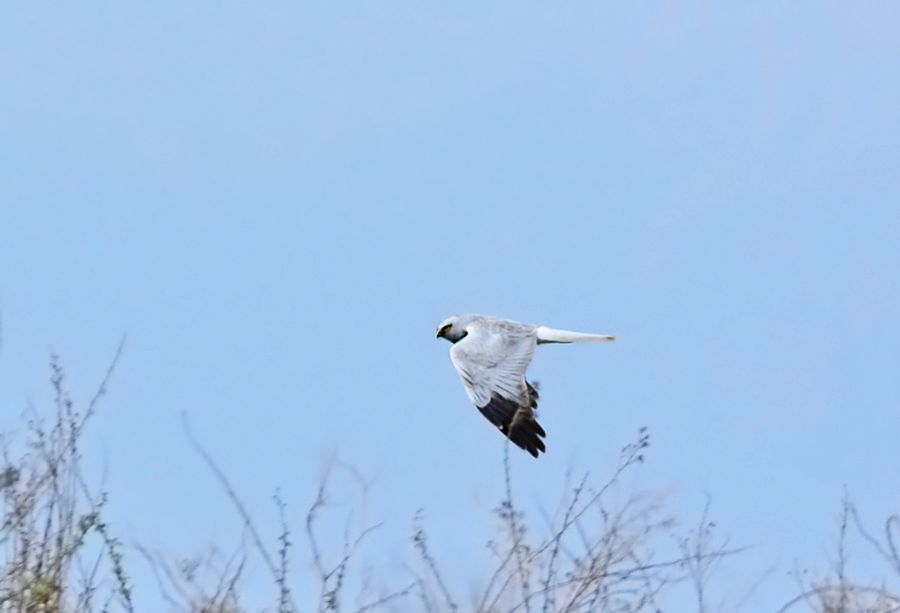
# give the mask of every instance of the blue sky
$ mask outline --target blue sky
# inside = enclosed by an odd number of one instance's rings
[[[795,592],[788,574],[796,565],[826,567],[844,487],[867,517],[878,518],[898,509],[900,346],[900,148],[899,9],[895,3],[687,3],[676,6],[597,3],[390,4],[157,2],[153,3],[10,4],[0,9],[0,308],[0,399],[10,425],[28,401],[48,405],[47,362],[51,348],[63,355],[77,399],[87,399],[124,332],[129,345],[91,436],[91,466],[106,466],[111,520],[127,541],[180,553],[236,540],[240,524],[180,429],[182,411],[270,534],[276,530],[270,495],[279,486],[299,522],[328,458],[335,453],[373,480],[369,514],[386,522],[371,559],[406,560],[410,517],[423,507],[439,553],[463,594],[477,575],[491,521],[485,511],[500,498],[502,441],[468,402],[433,327],[450,313],[473,311],[572,329],[618,334],[616,345],[542,348],[530,372],[544,384],[542,421],[548,432],[548,454],[537,462],[519,453],[512,464],[528,508],[554,501],[568,466],[605,473],[639,426],[649,426],[654,442],[637,486],[664,494],[671,508],[689,524],[710,494],[715,518],[734,543],[755,546],[720,577],[727,591],[773,568],[750,608],[767,611]]]

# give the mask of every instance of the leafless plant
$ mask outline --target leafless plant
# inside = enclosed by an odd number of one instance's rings
[[[715,535],[716,523],[709,518],[711,498],[707,497],[700,519],[695,527],[686,536],[679,538],[679,549],[684,560],[683,565],[686,571],[695,595],[697,613],[709,613],[710,609],[709,596],[707,591],[710,584],[712,575],[723,558],[724,554],[734,551],[728,548],[729,542],[727,538],[719,540]],[[718,605],[715,610],[722,610],[726,609],[724,601]]]
[[[52,355],[50,361],[50,381],[54,394],[54,412],[51,420],[46,420],[30,405],[23,442],[4,437],[0,440],[3,465],[0,469],[0,497],[3,507],[0,540],[4,555],[0,564],[0,612],[88,612],[117,605],[120,610],[133,612],[132,589],[120,541],[113,533],[104,516],[106,494],[93,492],[82,473],[79,443],[84,430],[103,396],[124,348],[123,338],[99,386],[83,412],[78,411],[66,388],[65,373],[58,356]]]
[[[850,575],[848,550],[852,536],[856,535],[885,562],[895,585],[900,576],[900,558],[896,546],[900,516],[890,515],[884,523],[884,535],[880,540],[866,529],[856,509],[845,492],[839,517],[839,529],[836,558],[831,572],[820,579],[805,581],[806,572],[798,572],[801,588],[800,593],[782,606],[777,613],[785,613],[796,610],[802,606],[815,613],[900,613],[900,593],[889,588],[887,578],[876,584],[853,579]]]
[[[706,585],[717,562],[737,550],[714,540],[707,507],[696,529],[669,547],[675,524],[657,499],[636,493],[621,498],[623,475],[642,463],[651,440],[643,428],[633,443],[625,446],[609,477],[594,486],[588,472],[570,480],[555,511],[542,528],[516,503],[516,484],[506,446],[502,462],[504,481],[496,509],[496,536],[488,543],[493,568],[482,591],[469,608],[461,606],[431,544],[423,511],[413,519],[412,552],[419,562],[408,578],[377,577],[381,589],[372,589],[360,566],[373,533],[381,526],[365,519],[370,484],[351,468],[335,460],[329,466],[302,521],[317,596],[296,590],[294,576],[299,568],[289,505],[277,490],[274,496],[278,536],[269,540],[229,479],[184,421],[186,438],[217,480],[242,523],[239,543],[229,554],[214,546],[200,554],[181,559],[144,546],[124,547],[105,519],[106,493],[94,493],[80,470],[80,451],[84,429],[103,395],[123,349],[121,345],[103,380],[83,412],[77,411],[65,388],[64,371],[55,355],[51,360],[51,383],[55,396],[55,416],[48,424],[31,408],[22,452],[7,438],[1,439],[0,492],[4,507],[0,544],[4,549],[0,582],[0,613],[86,613],[135,610],[129,562],[141,557],[152,571],[159,596],[171,610],[187,613],[241,613],[258,610],[287,613],[316,609],[321,612],[420,610],[453,613],[458,611],[542,613],[581,612],[635,613],[660,609],[665,590],[674,585],[694,585],[699,613],[708,613]],[[274,588],[265,606],[250,605],[243,581],[249,565],[256,563],[266,568]],[[350,505],[335,505],[331,492],[337,473],[349,477],[358,489]],[[881,553],[900,569],[893,543],[897,519],[891,519]]]
[[[480,613],[538,611],[545,613],[596,611],[629,613],[660,610],[658,599],[664,588],[693,579],[699,584],[707,581],[714,563],[739,550],[727,548],[727,542],[715,543],[710,530],[713,525],[705,511],[700,523],[704,533],[679,540],[685,549],[665,558],[654,548],[670,536],[674,524],[653,498],[634,494],[618,505],[605,498],[628,470],[643,462],[649,439],[648,431],[641,429],[635,442],[624,447],[613,474],[598,487],[591,487],[589,475],[585,474],[570,487],[541,537],[535,538],[536,529],[515,502],[508,452],[504,454],[504,496],[495,512],[498,522],[498,538],[491,541],[489,547],[495,566],[480,597],[472,608]],[[420,600],[427,611],[454,611],[458,609],[428,548],[421,517],[417,517],[414,533],[414,543],[420,552],[426,571],[419,579]]]
[[[173,563],[162,553],[151,551],[141,546],[137,546],[138,551],[152,570],[159,594],[172,610],[187,613],[237,613],[245,610],[240,603],[240,582],[246,562],[245,546],[243,542],[235,552],[227,556],[214,547],[202,554]]]

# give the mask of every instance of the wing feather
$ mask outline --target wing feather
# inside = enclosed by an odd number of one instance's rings
[[[527,382],[525,374],[533,356],[537,341],[533,327],[509,322],[486,322],[469,325],[467,336],[451,347],[451,359],[459,374],[469,397],[482,414],[514,443],[536,457],[546,448],[540,437],[547,435],[535,418],[538,395],[536,388]]]

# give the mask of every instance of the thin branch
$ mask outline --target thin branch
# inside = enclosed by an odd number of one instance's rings
[[[437,584],[447,605],[451,611],[458,611],[458,606],[452,598],[430,553],[427,544],[425,530],[418,524],[414,532],[413,541],[415,546]],[[421,519],[421,511],[417,515],[417,521]]]
[[[383,596],[376,600],[357,608],[356,613],[365,613],[366,611],[370,611],[385,605],[394,600],[406,597],[418,583],[414,581],[405,587],[401,589]]]
[[[785,613],[798,604],[809,601],[811,597],[826,595],[830,590],[839,589],[847,589],[855,593],[874,595],[884,599],[888,602],[895,603],[894,607],[882,613],[892,613],[900,611],[900,599],[883,589],[879,588],[860,586],[820,586],[808,590],[800,594],[789,601],[776,611],[776,613]]]
[[[528,572],[526,565],[525,552],[522,543],[524,528],[518,524],[518,513],[513,502],[511,482],[509,456],[510,445],[508,439],[504,447],[504,458],[503,462],[506,499],[501,506],[501,519],[505,516],[512,541],[512,550],[515,554],[517,565],[517,572],[520,584],[520,588],[523,595],[526,613],[530,613],[530,592]]]
[[[545,590],[545,596],[542,609],[542,613],[549,613],[551,606],[555,604],[552,596],[552,592],[548,589],[551,583],[555,578],[555,563],[558,557],[563,536],[565,532],[564,528],[556,531],[552,538],[552,542],[553,546],[545,575],[543,586]],[[571,501],[567,506],[563,518],[562,526],[567,526],[586,484],[589,474],[586,472],[577,486],[574,488]]]
[[[242,519],[245,527],[251,538],[258,552],[265,563],[275,581],[279,580],[279,570],[272,557],[266,548],[251,516],[224,473],[206,450],[200,444],[192,433],[186,414],[182,412],[182,425],[187,439],[194,451],[199,454],[216,477]],[[290,595],[286,594],[292,610],[298,610]]]

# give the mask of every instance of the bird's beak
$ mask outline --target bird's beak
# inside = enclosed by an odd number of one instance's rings
[[[443,329],[438,329],[436,333],[436,338],[441,338],[443,335]]]

